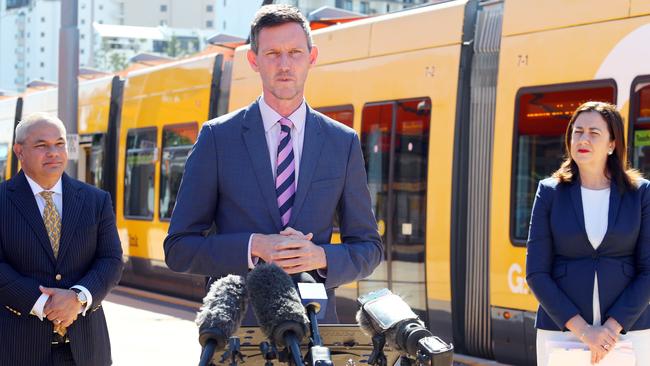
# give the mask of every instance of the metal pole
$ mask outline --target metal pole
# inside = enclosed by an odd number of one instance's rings
[[[79,54],[79,33],[77,25],[78,0],[61,0],[61,25],[59,39],[58,92],[58,111],[59,117],[65,124],[69,138],[69,149],[70,161],[66,169],[68,174],[73,178],[77,178],[77,165],[75,151],[78,155],[78,139],[77,130],[78,108],[78,84]]]

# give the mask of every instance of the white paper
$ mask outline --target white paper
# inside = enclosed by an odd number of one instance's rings
[[[545,343],[548,356],[548,366],[564,366],[568,365],[575,366],[591,366],[591,352],[585,344],[581,342],[571,342],[549,341]],[[631,342],[618,342],[613,350],[608,353],[602,361],[597,364],[599,366],[636,366],[635,354],[633,350],[633,346]]]

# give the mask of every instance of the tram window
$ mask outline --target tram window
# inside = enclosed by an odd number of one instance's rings
[[[337,121],[353,129],[353,122],[354,110],[352,105],[343,105],[345,106],[323,107],[319,108],[315,108],[316,110]]]
[[[599,86],[594,86],[574,84],[564,87],[547,87],[522,89],[518,94],[514,145],[513,150],[513,188],[512,192],[511,225],[512,241],[514,245],[524,246],[527,236],[532,207],[539,181],[549,176],[558,169],[565,156],[564,145],[564,135],[571,116],[576,108],[584,102],[592,100],[614,103],[615,91],[614,85],[599,83]]]
[[[135,129],[129,130],[127,134],[126,153],[126,163],[124,195],[124,215],[127,217],[141,219],[152,219],[154,210],[154,179],[155,165],[157,154],[156,136],[157,132],[155,128],[148,128],[144,129]]]
[[[413,309],[426,320],[426,291],[424,287],[425,277],[426,200],[431,102],[428,98],[419,98],[378,103],[365,106],[362,113],[361,143],[364,156],[372,205],[390,262],[388,266],[382,265],[366,280],[359,283],[359,289],[380,286],[387,280],[392,284],[392,290],[403,295]]]
[[[93,134],[91,144],[86,161],[86,173],[85,182],[86,182],[100,188],[104,187],[103,186],[104,174],[103,170],[104,152],[106,147],[105,144],[105,134]]]
[[[162,144],[162,157],[160,169],[160,183],[159,212],[161,220],[170,220],[187,158],[197,137],[198,131],[198,126],[195,122],[181,125],[168,126],[163,129]]]
[[[632,113],[631,118],[632,134],[631,139],[632,155],[631,160],[633,167],[637,169],[646,177],[650,176],[650,77],[644,79],[644,81],[635,85],[634,89]]]
[[[7,165],[9,149],[9,145],[5,143],[0,143],[0,182],[1,182],[5,180],[5,176]]]

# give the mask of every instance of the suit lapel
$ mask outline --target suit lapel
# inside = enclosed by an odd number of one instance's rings
[[[61,259],[70,245],[71,239],[77,228],[78,221],[83,211],[83,197],[80,193],[78,183],[64,174],[62,178],[63,194],[63,210],[61,230],[61,234],[58,259]]]
[[[324,141],[323,137],[320,136],[322,132],[321,121],[311,110],[307,105],[307,111],[302,156],[301,154],[300,168],[295,200],[293,205],[291,217],[289,222],[289,226],[293,227],[299,215],[300,210],[304,202],[314,174],[322,148]]]
[[[262,195],[278,232],[282,229],[281,219],[277,202],[271,164],[269,157],[269,152],[258,102],[254,102],[246,112],[242,123],[243,129],[243,137]]]
[[[34,232],[36,237],[46,253],[51,262],[55,264],[56,262],[50,241],[41,215],[37,205],[36,200],[23,171],[20,171],[10,182],[8,186],[10,199],[15,205],[20,213],[28,223]]]
[[[611,180],[610,189],[609,203],[608,216],[608,224],[606,232],[601,244],[598,249],[605,247],[608,242],[609,233],[610,233],[614,226],[617,218],[622,196],[615,182]]]
[[[570,185],[570,192],[571,198],[576,216],[581,230],[584,234],[585,238],[585,242],[593,251],[593,248],[589,242],[585,226],[583,206],[582,202],[581,185],[578,179]]]

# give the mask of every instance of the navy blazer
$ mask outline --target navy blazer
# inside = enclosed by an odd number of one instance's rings
[[[281,220],[264,128],[257,101],[249,106],[205,123],[187,161],[164,247],[166,263],[172,270],[199,274],[218,278],[229,274],[246,275],[248,271],[248,242],[252,233],[277,234],[282,230]],[[336,323],[334,287],[367,277],[383,259],[381,241],[373,213],[360,143],[355,131],[307,107],[305,133],[296,194],[289,226],[306,233],[314,233],[312,241],[324,248],[328,265],[327,278],[313,277],[324,282],[329,298],[324,323]],[[339,214],[342,244],[330,244],[333,228],[333,218]],[[250,308],[243,324],[256,324]],[[207,235],[214,222],[217,232]]]
[[[111,365],[109,337],[101,303],[110,290],[120,279],[122,268],[122,251],[115,223],[115,219],[109,194],[87,184],[71,179],[65,173],[62,178],[63,209],[59,255],[55,257],[33,193],[22,170],[16,176],[0,185],[0,365],[42,366],[51,364],[51,342],[53,338],[53,323],[46,319],[42,321],[30,313],[40,294],[39,285],[66,289],[76,285],[83,285],[92,295],[92,307],[85,316],[79,315],[78,319],[68,328],[71,350],[77,365]]]
[[[588,239],[585,229],[580,183],[559,183],[554,177],[540,181],[533,207],[527,249],[526,267],[528,284],[540,303],[536,321],[536,328],[551,330],[566,330],[565,323],[579,313],[589,324],[593,322],[593,302],[594,274],[598,273],[600,306],[602,323],[612,316],[623,328],[623,332],[650,328],[650,214],[650,182],[642,180],[636,190],[620,193],[615,183],[611,183],[607,232],[600,246],[595,251]]]

